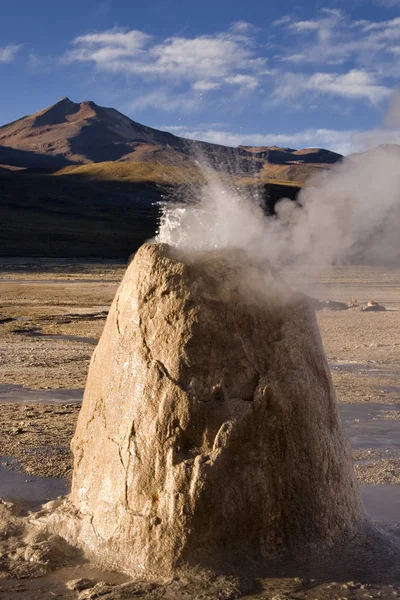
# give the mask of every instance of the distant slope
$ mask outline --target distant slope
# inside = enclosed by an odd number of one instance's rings
[[[198,183],[203,180],[200,169],[193,167],[174,166],[145,162],[134,162],[109,161],[99,163],[76,166],[76,165],[63,168],[53,173],[54,178],[63,176],[79,178],[82,180],[109,181],[119,181],[154,184],[159,185],[174,185],[186,183]]]
[[[0,256],[105,257],[127,259],[145,240],[154,236],[159,210],[155,203],[161,199],[161,190],[154,185],[113,181],[92,181],[76,178],[25,172],[4,175],[0,171]]]
[[[253,146],[238,146],[258,158],[266,159],[268,163],[277,164],[322,164],[329,165],[340,161],[343,157],[339,154],[328,150],[316,148],[306,148],[301,150],[297,150],[289,148],[283,148],[275,146],[265,146],[261,147]]]
[[[199,183],[200,172],[149,164],[111,162],[77,167],[68,167],[53,174],[28,171],[13,172],[7,169],[0,170],[0,256],[96,257],[126,259],[145,241],[155,235],[159,216],[159,201],[180,191],[180,187]],[[275,204],[282,197],[295,198],[300,188],[293,185],[263,184],[258,182],[259,193],[264,196],[266,212],[272,212]],[[238,183],[254,185],[254,179]]]
[[[65,167],[53,173],[54,177],[64,176],[77,177],[88,180],[107,181],[123,181],[147,183],[172,186],[205,183],[204,173],[197,167],[179,167],[145,162],[141,163],[135,162],[110,161],[101,163]],[[278,165],[266,165],[257,175],[253,173],[233,176],[226,173],[220,173],[221,180],[229,182],[233,180],[238,183],[259,185],[273,183],[292,186],[302,187],[304,183],[302,177],[305,174],[301,172],[302,166]]]

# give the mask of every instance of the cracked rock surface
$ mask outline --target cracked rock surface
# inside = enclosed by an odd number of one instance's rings
[[[270,268],[252,263],[242,252],[232,250],[209,252],[185,258],[166,245],[143,245],[128,269],[111,308],[101,340],[92,358],[83,404],[72,446],[75,463],[71,497],[63,507],[48,517],[47,526],[81,548],[103,568],[119,570],[137,576],[159,578],[171,576],[178,567],[194,564],[218,570],[224,564],[264,564],[282,557],[305,556],[343,543],[358,533],[365,522],[346,440],[342,437],[330,375],[313,312],[305,298],[293,295]]]

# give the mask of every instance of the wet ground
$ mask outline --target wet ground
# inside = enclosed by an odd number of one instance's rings
[[[0,497],[10,501],[17,501],[26,505],[36,505],[40,500],[44,502],[68,493],[70,482],[68,478],[73,470],[66,438],[63,446],[59,437],[57,445],[36,445],[45,441],[40,429],[29,435],[29,428],[33,426],[34,416],[46,425],[46,433],[49,434],[50,421],[56,422],[58,432],[60,417],[67,417],[69,422],[76,418],[82,390],[64,390],[60,391],[15,389],[9,385],[12,395],[12,410],[23,410],[20,414],[25,417],[25,421],[15,421],[14,433],[8,432],[11,439],[10,447],[3,443],[1,447],[20,457],[20,461],[6,456],[0,456]],[[376,523],[396,522],[400,520],[400,406],[375,403],[344,405],[339,406],[340,415],[352,447],[356,472],[361,485],[361,490],[367,512]],[[40,477],[45,471],[45,461],[50,461],[47,471],[52,468],[56,476],[58,468],[63,477]],[[39,402],[43,412],[37,414],[36,407],[27,407],[26,402]],[[15,449],[16,439],[22,447],[20,452]],[[53,465],[51,459],[56,456],[57,465]],[[19,400],[22,405],[16,408],[14,403]],[[33,393],[35,400],[31,399]],[[69,405],[65,404],[68,399]]]
[[[9,468],[19,469],[20,465],[15,460],[8,457],[0,457],[0,497],[6,500],[12,501],[25,508],[32,510],[37,509],[43,504],[55,498],[69,493],[70,487],[70,480],[63,478],[48,478],[31,475],[27,475],[26,472],[19,472]]]
[[[16,501],[25,508],[34,508],[42,502],[65,493],[69,489],[72,466],[69,445],[75,426],[90,357],[103,328],[108,309],[124,270],[122,265],[57,261],[39,261],[35,264],[25,260],[9,259],[0,274],[0,497]],[[343,302],[356,298],[360,304],[374,299],[387,308],[385,312],[362,312],[356,308],[343,311],[322,310],[316,313],[336,389],[341,417],[352,445],[354,464],[367,512],[375,522],[396,533],[400,522],[400,269],[390,269],[342,267],[318,277],[301,276],[301,286],[311,296]],[[280,580],[276,582],[263,582],[264,592],[253,597],[280,600],[288,598],[320,599],[393,597],[400,592],[400,587],[376,586],[363,582],[328,583]],[[0,580],[0,599],[39,600],[57,597],[76,599],[79,593],[65,589],[66,573],[35,581]],[[97,573],[96,578],[108,581],[107,577]],[[72,570],[67,577],[77,576],[77,571]]]
[[[0,384],[0,403],[15,403],[19,404],[32,403],[51,404],[55,403],[58,404],[77,403],[82,401],[83,393],[83,389],[32,389],[13,384],[9,385],[5,384]]]

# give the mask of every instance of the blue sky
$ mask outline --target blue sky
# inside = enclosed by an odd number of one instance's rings
[[[0,22],[0,74],[1,90],[0,125],[44,108],[66,95],[73,101],[93,100],[100,105],[113,107],[141,123],[182,135],[229,145],[248,144],[273,144],[298,148],[314,146],[325,147],[346,153],[385,141],[400,141],[398,126],[386,113],[398,116],[400,64],[400,0],[310,0],[298,4],[285,0],[204,0],[200,2],[188,0],[71,0],[61,3],[48,0],[16,0],[8,4]]]

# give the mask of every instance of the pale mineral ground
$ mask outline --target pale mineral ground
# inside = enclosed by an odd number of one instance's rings
[[[52,260],[4,259],[0,271],[0,497],[20,504],[23,510],[34,509],[41,503],[68,492],[72,463],[69,445],[74,429],[91,354],[104,326],[108,309],[125,269],[123,263],[73,262]],[[363,312],[358,308],[318,311],[317,317],[336,389],[340,413],[352,445],[354,464],[367,510],[373,520],[395,535],[400,533],[400,268],[346,266],[333,268],[315,277],[306,269],[288,275],[290,281],[297,280],[303,291],[313,297],[346,303],[355,298],[361,306],[373,299],[387,308],[381,312]],[[3,569],[0,558],[0,600],[32,600],[96,598],[138,598],[125,584],[128,578],[115,574],[100,573],[88,565],[60,569],[47,577],[15,579]],[[300,578],[260,581],[260,591],[247,598],[284,600],[288,599],[391,598],[400,595],[399,581],[384,586],[365,581],[320,581]],[[95,582],[107,582],[89,590],[69,589],[65,582],[84,577]],[[213,598],[209,594],[191,596],[188,589],[186,598]],[[154,593],[147,598],[162,598]]]

